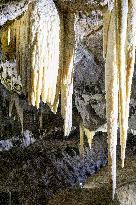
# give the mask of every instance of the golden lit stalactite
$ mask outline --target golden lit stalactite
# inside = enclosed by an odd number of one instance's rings
[[[23,93],[28,96],[29,103],[38,108],[40,103],[41,97],[43,97],[43,101],[49,105],[52,111],[56,111],[57,109],[58,101],[60,90],[56,89],[57,85],[58,77],[59,63],[60,29],[60,24],[59,15],[57,10],[52,0],[49,0],[45,6],[45,1],[32,2],[34,3],[30,4],[28,9],[20,19],[16,20],[13,24],[16,41],[16,51],[17,67],[18,73],[21,77],[23,89]],[[41,9],[43,5],[45,8],[45,10]],[[56,95],[58,96],[56,99]]]
[[[126,115],[126,89],[124,89],[126,86],[126,79],[125,62],[126,64],[125,55],[125,46],[126,42],[127,24],[128,5],[128,0],[115,0],[116,22],[116,39],[117,57],[117,66],[119,74],[119,112],[120,130],[120,137],[121,151],[122,167],[124,167],[125,150],[126,146],[127,127],[126,122],[127,124]]]
[[[45,42],[43,40],[44,38],[42,33],[43,31],[40,32],[40,29],[42,30],[41,28],[38,30],[37,37],[37,51],[36,49],[37,55],[37,66],[36,64],[38,72],[37,77],[36,91],[35,96],[36,94],[36,107],[39,108],[40,100],[41,93],[42,89],[42,85],[43,71],[44,67],[43,62],[43,58],[44,52],[43,54],[42,49],[43,45],[42,47],[41,42]]]
[[[25,95],[29,94],[28,93],[27,86],[27,70],[29,70],[28,63],[30,57],[29,46],[29,33],[30,15],[30,5],[28,9],[21,18],[14,21],[11,27],[11,39],[16,41],[16,66],[18,75],[20,75],[22,84],[22,90]]]
[[[38,108],[41,98],[43,98],[42,101],[48,104],[52,111],[56,113],[58,105],[59,99],[59,95],[61,91],[61,74],[63,67],[62,59],[64,58],[63,52],[64,51],[60,52],[63,43],[59,41],[63,39],[62,31],[63,25],[62,27],[63,22],[60,22],[60,17],[58,12],[53,1],[49,0],[45,3],[45,0],[35,1],[29,4],[28,10],[20,18],[15,20],[12,24],[10,28],[10,45],[8,42],[8,30],[5,32],[3,32],[2,39],[5,56],[5,58],[9,58],[11,56],[10,53],[11,46],[13,41],[17,42],[15,51],[16,55],[16,64],[17,74],[21,77],[22,87],[23,92],[28,98],[29,103]],[[67,89],[67,94],[69,97],[68,93],[72,92],[73,88],[71,86],[69,91]],[[72,58],[71,60],[70,69],[72,66]],[[70,72],[67,77],[70,78]],[[66,105],[71,104],[69,101]],[[62,58],[60,61],[60,57]]]
[[[127,33],[126,50],[126,122],[126,133],[127,131],[128,126],[129,108],[130,98],[131,92],[131,88],[132,80],[134,69],[135,58],[135,54],[136,36],[136,1],[134,0],[128,0],[128,22]],[[125,148],[126,146],[126,140],[125,142]],[[125,156],[124,157],[125,159]]]
[[[95,134],[95,131],[91,131],[88,129],[84,127],[84,132],[88,140],[88,143],[91,150],[92,142],[93,138]]]
[[[116,155],[117,135],[117,129],[118,109],[118,74],[116,62],[116,49],[115,30],[115,12],[113,9],[111,16],[111,17],[108,34],[107,49],[106,61],[105,66],[105,80],[106,100],[106,113],[107,123],[108,143],[108,158],[109,172],[113,190],[113,199],[114,197],[116,186]]]
[[[66,13],[65,13],[63,17],[64,27],[64,41],[63,60],[63,65],[61,91],[61,111],[64,121],[64,135],[67,136],[68,136],[71,130],[72,126],[72,103],[73,85],[73,68],[74,54],[75,40],[74,23],[75,15],[72,13],[68,12]]]
[[[59,16],[60,24],[59,23],[60,28],[58,29],[60,29],[59,34],[59,66],[57,79],[56,88],[56,92],[53,105],[51,110],[55,113],[57,112],[58,105],[59,103],[59,99],[61,91],[62,74],[63,68],[63,62],[64,52],[63,54],[64,50],[64,24],[63,13],[59,12]]]
[[[80,133],[80,145],[79,150],[81,159],[83,159],[84,149],[84,133],[86,135],[90,149],[91,149],[92,141],[95,134],[95,131],[91,131],[88,129],[84,127],[83,122],[79,124],[81,125],[79,127]]]
[[[103,16],[103,57],[105,60],[107,51],[108,35],[109,27],[111,17],[111,13],[108,9],[107,11],[104,11]]]
[[[27,85],[28,89],[28,102],[34,106],[36,105],[36,91],[38,70],[37,59],[36,52],[38,48],[36,47],[38,46],[37,39],[38,22],[39,20],[37,8],[36,3],[35,3],[31,5],[30,20],[30,25],[29,32],[30,36],[29,36],[30,54],[30,71],[28,73],[29,80]]]

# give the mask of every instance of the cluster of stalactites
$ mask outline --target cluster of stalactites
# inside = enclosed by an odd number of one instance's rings
[[[105,78],[106,100],[107,130],[108,134],[109,162],[109,168],[111,172],[111,176],[113,188],[113,197],[114,197],[116,185],[116,154],[117,134],[118,122],[119,120],[120,134],[121,156],[122,163],[122,167],[124,167],[125,151],[126,147],[127,133],[128,126],[129,108],[130,97],[132,80],[133,75],[135,58],[136,28],[135,22],[136,22],[136,0],[115,0],[113,10],[111,11],[108,10],[104,15],[103,23],[104,27],[103,31],[104,35],[103,41],[104,43],[104,50],[103,54],[106,60],[105,69]]]
[[[59,100],[59,96],[61,93],[61,112],[64,119],[64,131],[65,135],[69,135],[72,125],[72,104],[73,82],[73,68],[74,38],[74,14],[68,13],[63,14],[59,14],[57,10],[53,1],[49,0],[46,2],[46,4],[44,0],[34,2],[29,5],[28,9],[21,18],[14,21],[8,28],[6,33],[7,35],[7,48],[11,48],[14,43],[15,51],[17,74],[21,77],[22,87],[22,91],[28,98],[29,103],[38,108],[41,100],[49,105],[50,108],[55,114],[57,111]]]

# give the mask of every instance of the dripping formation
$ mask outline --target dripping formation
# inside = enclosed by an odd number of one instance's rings
[[[104,17],[104,22],[109,21],[108,27],[104,25],[104,55],[106,59],[105,68],[105,78],[106,100],[106,115],[107,121],[108,143],[108,158],[110,174],[110,177],[113,189],[113,199],[115,194],[116,184],[116,155],[117,133],[117,127],[118,117],[119,119],[120,137],[121,153],[122,167],[124,167],[125,151],[126,147],[127,133],[128,126],[129,108],[131,89],[132,80],[134,68],[135,58],[136,33],[136,27],[134,22],[136,22],[136,0],[115,0],[113,9],[110,15],[108,10]]]
[[[97,132],[97,130],[95,131],[91,131],[85,127],[84,127],[83,123],[80,123],[80,128],[79,126],[80,130],[80,146],[79,150],[81,159],[83,159],[84,147],[84,134],[87,138],[88,144],[89,144],[89,148],[91,149],[92,143],[93,138],[95,134],[95,132]]]
[[[15,105],[18,116],[20,119],[23,132],[23,111],[20,106],[18,96],[14,92],[20,93],[23,92],[27,97],[29,103],[38,108],[41,100],[48,105],[55,114],[57,111],[59,101],[59,97],[61,94],[61,113],[64,120],[64,134],[66,137],[70,133],[72,125],[72,104],[73,82],[73,72],[74,50],[75,43],[74,24],[74,13],[68,12],[59,12],[56,8],[52,0],[47,0],[46,6],[43,0],[30,3],[30,4],[28,9],[21,18],[17,19],[4,30],[1,38],[3,54],[3,61],[0,65],[4,70],[1,75],[1,81],[6,87],[8,89],[12,91],[12,95],[9,110],[9,116],[12,113],[13,105]],[[103,15],[103,20],[104,24],[103,31],[103,55],[105,59],[105,76],[106,106],[107,129],[108,137],[108,164],[110,172],[110,178],[113,190],[113,199],[115,194],[116,184],[116,156],[117,134],[118,122],[119,120],[121,153],[122,167],[124,167],[125,152],[127,136],[130,97],[135,58],[136,30],[135,22],[136,22],[136,0],[114,0],[113,10],[111,7],[113,1],[109,2],[110,7]],[[80,152],[81,158],[83,157],[84,145],[84,133],[87,137],[90,149],[95,132],[90,131],[81,124],[80,127]],[[12,69],[8,65],[9,62],[16,65],[16,69]],[[5,81],[8,72],[10,75],[10,81]],[[40,123],[40,127],[42,127],[42,111],[41,109]],[[15,87],[17,83],[19,86]]]
[[[22,91],[27,97],[29,103],[38,108],[41,100],[45,103],[47,103],[51,110],[56,114],[58,106],[59,100],[59,95],[61,95],[61,110],[62,116],[64,120],[64,136],[69,135],[72,127],[72,104],[73,82],[73,63],[75,38],[74,29],[74,14],[69,12],[65,13],[61,13],[57,10],[53,1],[49,0],[45,3],[43,0],[41,1],[36,1],[30,4],[27,10],[22,17],[14,21],[2,34],[2,40],[3,58],[5,57],[10,63],[16,59],[16,65],[17,77],[21,79]],[[15,56],[9,54],[11,53],[15,53]]]

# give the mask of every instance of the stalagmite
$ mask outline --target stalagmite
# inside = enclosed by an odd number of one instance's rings
[[[106,114],[107,122],[108,142],[108,153],[109,171],[111,172],[111,176],[109,177],[112,179],[113,195],[113,199],[114,197],[116,185],[116,155],[117,135],[117,129],[118,109],[117,107],[118,103],[118,75],[116,61],[116,49],[115,30],[115,10],[113,10],[111,16],[111,17],[108,34],[107,51],[105,69],[105,80],[106,100]]]
[[[123,88],[126,86],[125,71],[125,62],[126,64],[125,57],[125,46],[126,42],[127,24],[128,5],[128,0],[116,0],[115,2],[116,20],[116,39],[117,57],[117,64],[119,75],[119,111],[120,129],[120,137],[121,151],[122,167],[124,166],[125,148],[127,131],[126,128],[127,127],[126,122],[127,124],[126,117],[126,90]]]

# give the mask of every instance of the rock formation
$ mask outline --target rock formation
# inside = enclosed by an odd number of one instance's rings
[[[15,106],[19,120],[20,119],[23,134],[23,123],[24,119],[23,110],[20,103],[19,95],[23,95],[29,105],[36,106],[40,111],[39,124],[41,129],[43,125],[43,110],[41,105],[43,102],[47,104],[51,110],[55,113],[59,110],[59,103],[60,101],[61,113],[64,123],[64,135],[68,136],[72,129],[72,108],[73,78],[74,80],[74,94],[76,107],[80,113],[81,117],[78,123],[80,124],[80,152],[83,157],[84,143],[84,132],[87,137],[90,147],[96,131],[105,131],[105,124],[107,120],[108,148],[108,157],[110,178],[113,189],[113,198],[114,198],[116,186],[116,158],[117,132],[118,126],[120,129],[120,138],[122,167],[124,167],[126,145],[128,126],[129,109],[132,79],[134,71],[136,29],[135,25],[136,15],[136,4],[134,0],[116,1],[77,1],[66,1],[60,0],[56,1],[50,0],[46,1],[25,1],[14,2],[9,9],[9,1],[2,2],[1,13],[0,20],[1,18],[1,65],[1,83],[10,91],[11,95],[9,106],[9,113],[10,117]],[[79,32],[79,22],[84,24],[83,19],[91,21],[83,26]],[[104,56],[105,64],[105,92],[104,89],[104,63],[103,58]],[[92,40],[92,45],[87,44],[85,38]],[[75,62],[74,61],[74,47],[76,47]],[[103,25],[103,43],[102,42],[102,23]],[[10,14],[17,8],[16,14]],[[100,49],[96,52],[96,44]],[[73,65],[75,68],[75,73],[73,76]],[[88,45],[92,50],[88,51]],[[103,45],[103,57],[102,56],[102,45]],[[81,74],[84,69],[84,75]],[[105,103],[105,95],[106,97],[106,106]],[[105,107],[106,109],[106,118],[105,115]]]

